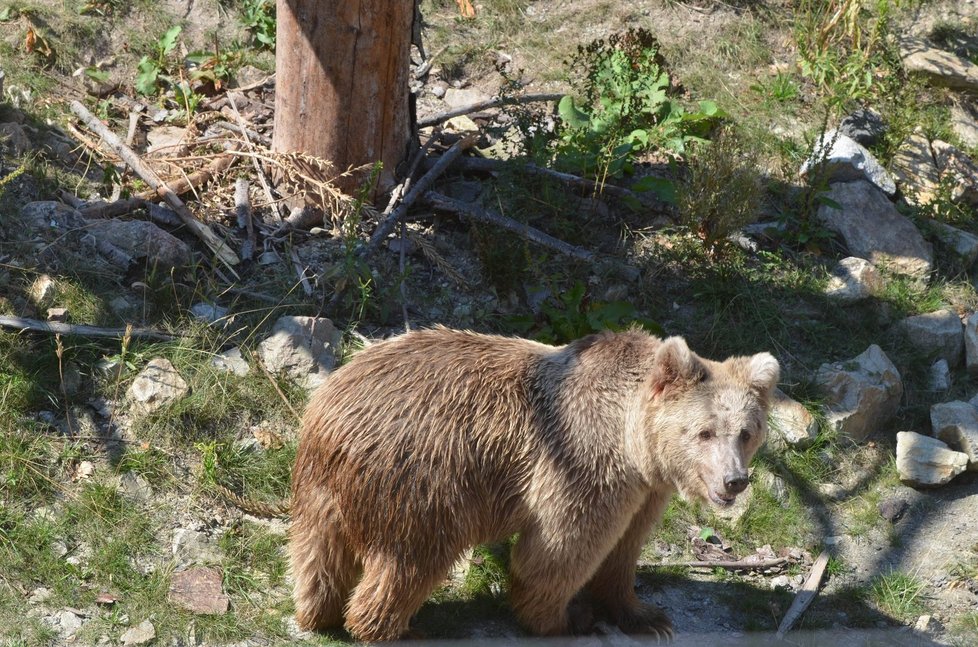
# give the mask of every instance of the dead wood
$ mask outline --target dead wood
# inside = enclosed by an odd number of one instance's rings
[[[128,335],[129,337],[167,341],[176,339],[179,337],[158,330],[137,328],[107,328],[85,325],[48,322],[28,318],[12,316],[0,316],[0,327],[17,330],[72,336],[107,338],[122,338]]]
[[[235,210],[238,227],[246,230],[247,234],[247,238],[244,244],[242,245],[241,256],[243,260],[251,260],[254,253],[256,242],[255,232],[252,217],[252,211],[249,196],[249,184],[247,180],[243,178],[239,178],[235,184]]]
[[[178,196],[200,189],[219,175],[227,171],[238,158],[230,152],[226,152],[214,158],[208,166],[183,177],[176,179],[168,185],[170,190]],[[145,200],[150,200],[161,195],[158,190],[143,192],[139,197]],[[236,143],[232,143],[230,150],[237,151],[238,147]]]
[[[790,560],[787,558],[778,558],[773,559],[754,561],[748,560],[726,561],[694,561],[674,563],[660,563],[644,561],[639,561],[639,566],[659,568],[668,567],[699,568],[721,568],[727,570],[763,570],[778,567],[787,564]]]
[[[180,227],[183,223],[177,213],[163,206],[136,197],[120,199],[114,202],[104,202],[86,203],[79,201],[73,204],[85,219],[106,219],[129,215],[142,208],[146,209],[149,220],[157,224],[173,228]],[[66,200],[67,195],[61,194],[62,200]]]
[[[829,555],[828,551],[823,551],[816,559],[807,578],[802,587],[797,593],[790,607],[778,627],[777,636],[780,640],[788,632],[814,600],[817,595],[820,584],[828,564]]]
[[[499,97],[465,106],[418,120],[418,127],[423,128],[439,124],[455,117],[504,106],[537,102],[556,101],[561,99],[565,95],[560,93],[549,93],[545,94],[534,94],[517,97]]]
[[[476,135],[469,135],[461,139],[451,146],[438,160],[427,173],[420,178],[401,200],[400,204],[395,208],[391,210],[373,233],[366,247],[362,249],[361,256],[366,256],[374,252],[385,238],[392,232],[397,222],[405,215],[412,204],[420,198],[436,179],[467,149],[474,145],[476,139]]]
[[[156,174],[148,165],[92,114],[78,100],[73,100],[70,105],[73,112],[115,152],[148,184],[152,187],[156,195],[165,199],[193,233],[207,245],[220,261],[230,268],[239,263],[237,255],[210,228],[195,217],[179,197]]]
[[[590,262],[597,260],[597,255],[587,250],[569,244],[526,224],[488,210],[476,204],[459,201],[429,190],[424,196],[426,201],[436,209],[447,211],[484,223],[500,227],[514,232],[527,240],[580,260]]]

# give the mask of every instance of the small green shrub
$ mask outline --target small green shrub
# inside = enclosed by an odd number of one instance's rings
[[[751,163],[754,158],[745,139],[734,129],[726,129],[711,143],[699,145],[690,159],[687,179],[677,187],[678,208],[682,222],[696,233],[711,256],[715,256],[729,243],[728,237],[753,219],[760,199],[760,190],[757,179],[757,172]]]
[[[276,43],[276,6],[274,0],[245,0],[242,7],[242,21],[244,25],[252,34],[254,39],[260,46],[269,50],[274,50]]]
[[[159,91],[162,81],[168,80],[168,75],[172,66],[171,55],[176,47],[178,38],[182,30],[181,26],[172,26],[154,45],[153,56],[144,55],[137,64],[137,76],[133,87],[142,95],[154,95]]]
[[[875,578],[871,586],[870,595],[874,602],[885,612],[900,620],[907,620],[917,617],[926,610],[923,600],[925,583],[913,575],[897,571],[893,571]]]

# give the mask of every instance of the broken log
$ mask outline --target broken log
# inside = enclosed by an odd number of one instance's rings
[[[139,338],[166,341],[177,339],[179,337],[158,330],[137,328],[107,328],[85,325],[50,322],[15,316],[0,316],[0,327],[23,331],[39,332],[69,336],[93,337],[102,338],[122,338],[128,335],[133,338]]]
[[[828,551],[823,551],[815,561],[809,574],[801,589],[797,593],[790,607],[779,625],[777,632],[777,638],[782,639],[812,603],[817,595],[820,584],[828,564],[829,556]]]

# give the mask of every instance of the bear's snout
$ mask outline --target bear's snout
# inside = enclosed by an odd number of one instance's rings
[[[736,495],[742,493],[747,487],[749,483],[748,476],[746,473],[733,473],[731,474],[727,474],[724,478],[724,485],[727,492]]]

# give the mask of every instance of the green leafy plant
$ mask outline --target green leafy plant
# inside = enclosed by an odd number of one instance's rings
[[[663,335],[664,331],[658,323],[640,316],[633,305],[624,301],[603,302],[590,300],[584,284],[578,280],[571,289],[542,304],[538,317],[528,316],[512,317],[507,322],[514,330],[523,334],[530,333],[538,340],[548,343],[566,343],[592,333],[604,330],[622,330],[632,325],[637,325],[657,335]]]
[[[274,0],[245,0],[242,7],[242,21],[245,27],[252,33],[255,40],[261,46],[270,50],[274,50],[276,43],[276,13]]]
[[[632,172],[635,158],[643,152],[660,149],[672,156],[684,156],[690,141],[703,141],[724,113],[712,101],[700,101],[698,111],[690,112],[670,96],[671,81],[657,42],[649,31],[633,29],[578,49],[570,66],[586,70],[584,79],[578,90],[578,98],[566,96],[557,104],[561,122],[556,157],[557,164],[576,172],[601,178],[618,177]]]
[[[161,79],[166,81],[170,66],[169,57],[176,47],[178,38],[182,30],[181,26],[173,26],[155,43],[153,56],[144,55],[137,64],[137,76],[134,86],[139,93],[145,95],[154,95],[159,91]]]

